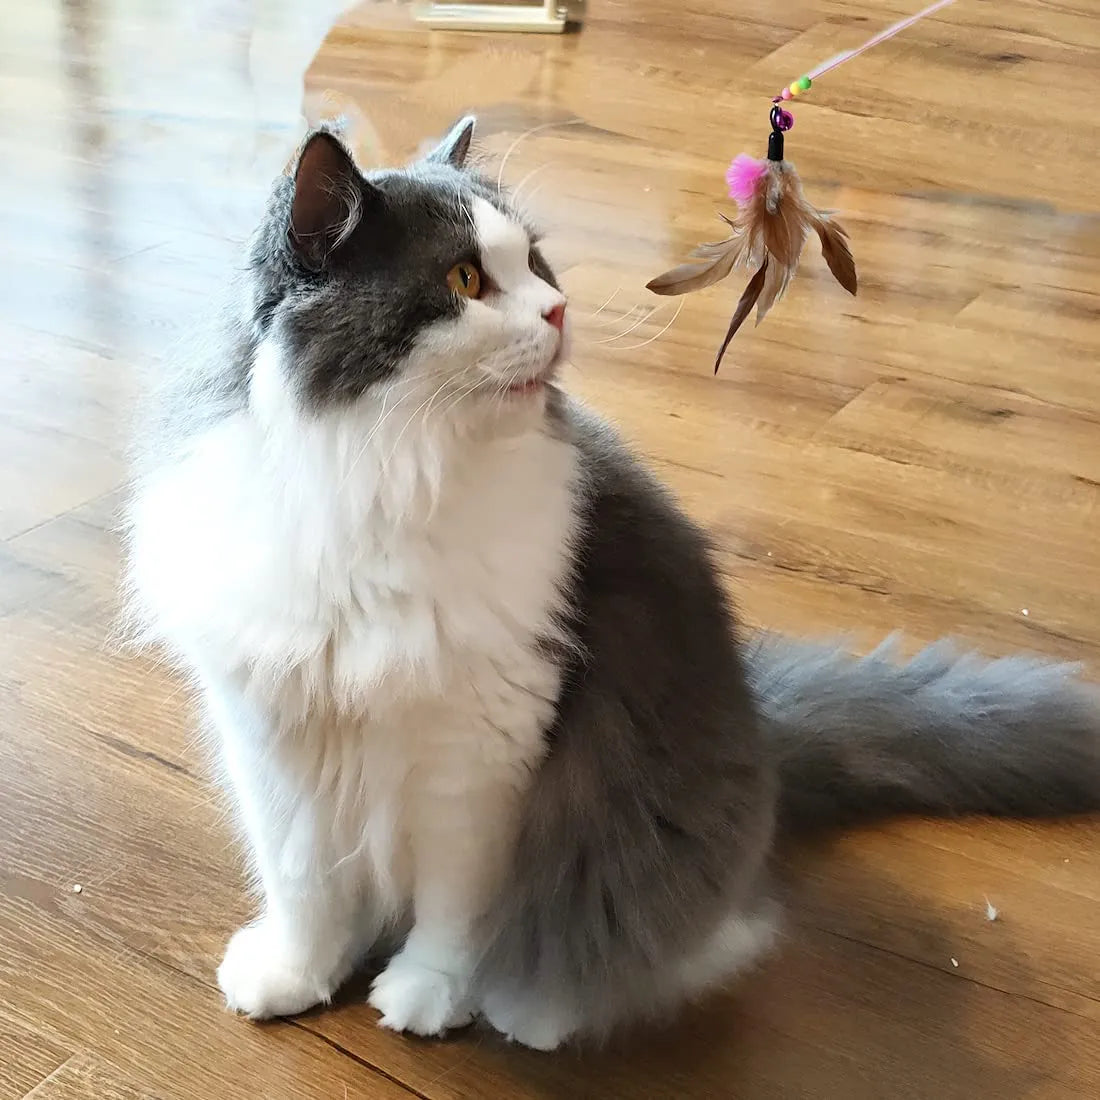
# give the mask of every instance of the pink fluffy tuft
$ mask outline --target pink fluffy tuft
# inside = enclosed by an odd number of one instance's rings
[[[767,161],[757,159],[743,153],[735,157],[727,170],[726,178],[729,190],[729,196],[741,204],[749,202],[752,198],[759,182],[767,171]]]

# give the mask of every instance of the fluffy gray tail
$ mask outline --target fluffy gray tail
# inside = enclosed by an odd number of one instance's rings
[[[783,823],[789,828],[804,829],[902,813],[954,816],[974,813],[1025,817],[1076,813],[1100,809],[1100,691],[1075,680],[1075,666],[1018,657],[989,661],[938,642],[907,663],[896,663],[890,640],[867,657],[853,658],[837,648],[767,640],[748,655],[749,672],[780,761]]]

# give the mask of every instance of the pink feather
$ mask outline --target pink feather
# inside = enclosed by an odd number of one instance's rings
[[[768,162],[754,158],[743,153],[736,156],[729,166],[726,175],[729,196],[742,205],[751,200],[760,181],[766,173]]]

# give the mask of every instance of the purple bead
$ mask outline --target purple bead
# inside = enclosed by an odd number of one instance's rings
[[[785,132],[792,129],[795,121],[792,113],[784,109],[780,108],[775,115],[775,125],[778,130]]]

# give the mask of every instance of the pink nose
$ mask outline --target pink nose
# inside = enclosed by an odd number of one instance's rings
[[[544,314],[544,319],[555,328],[560,331],[564,328],[565,308],[565,304],[559,304]]]

